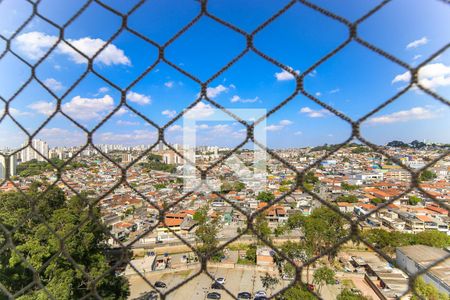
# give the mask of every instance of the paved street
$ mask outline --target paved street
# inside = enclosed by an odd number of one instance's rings
[[[208,268],[209,272],[215,277],[224,277],[226,280],[225,287],[235,296],[240,292],[244,291],[249,292],[253,295],[259,290],[264,290],[260,278],[265,272],[247,269],[216,268]],[[212,280],[206,274],[202,273],[169,294],[168,299],[172,300],[205,299],[207,292],[215,291],[211,289]],[[166,283],[168,287],[163,291],[166,291],[176,286],[185,280],[195,275],[198,269],[167,273],[153,273],[146,276],[147,280],[153,283],[158,280]],[[130,277],[131,290],[132,292],[130,299],[134,299],[142,294],[152,289],[147,285],[143,279],[137,276]],[[326,300],[334,300],[343,288],[341,285],[327,285],[322,287],[321,292],[321,296]],[[354,277],[355,286],[363,291],[363,294],[370,296],[374,299],[378,299],[368,285],[362,279]],[[273,292],[275,292],[289,284],[289,281],[281,280]],[[214,290],[220,292],[223,299],[232,299],[226,291]],[[310,282],[312,282],[312,271],[310,277]]]
[[[226,280],[225,287],[234,295],[242,291],[246,291],[253,294],[260,290],[264,290],[260,278],[266,273],[253,270],[224,268],[208,268],[209,272],[215,277],[224,277]],[[168,296],[168,299],[175,300],[200,299],[205,299],[206,294],[211,291],[212,280],[206,274],[202,273],[184,285],[180,287]],[[182,272],[161,274],[152,274],[145,276],[150,282],[154,282],[160,280],[166,283],[168,287],[166,290],[170,289],[189,277],[195,274],[198,270],[187,270]],[[130,280],[132,294],[130,299],[134,299],[143,293],[151,290],[142,278],[134,276]],[[290,282],[282,280],[274,290],[274,292],[289,284]],[[234,299],[226,293],[228,292],[218,290],[222,295],[222,299]]]

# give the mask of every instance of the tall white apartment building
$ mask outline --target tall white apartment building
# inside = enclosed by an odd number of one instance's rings
[[[45,161],[44,157],[49,159],[49,148],[48,144],[44,141],[38,139],[34,139],[33,141],[32,139],[32,146],[39,152],[37,152],[32,148],[29,146],[24,149],[20,152],[21,160],[21,162],[26,162],[35,159],[38,161]],[[27,143],[24,143],[23,146],[27,146]]]
[[[16,155],[11,155],[9,158],[9,166],[7,165],[7,161],[6,157],[2,156],[0,156],[0,179],[5,179],[6,177],[7,168],[9,168],[9,174],[10,176],[14,176],[16,175],[17,159]]]

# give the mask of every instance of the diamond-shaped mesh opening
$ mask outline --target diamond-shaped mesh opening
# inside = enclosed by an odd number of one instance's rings
[[[427,153],[427,144],[416,141],[406,146],[419,152],[420,160],[398,154],[405,145],[395,143],[383,148],[372,136],[374,125],[410,114],[421,114],[430,133],[436,115],[444,117],[449,105],[444,88],[448,81],[448,70],[438,60],[449,53],[445,33],[436,35],[444,46],[415,55],[410,65],[391,48],[363,29],[396,8],[387,1],[350,12],[320,2],[290,1],[264,12],[264,20],[236,21],[214,3],[193,0],[184,11],[164,2],[161,11],[155,10],[151,1],[131,2],[123,7],[109,1],[90,1],[68,4],[56,13],[52,1],[4,1],[0,1],[0,66],[2,87],[0,93],[0,196],[2,200],[0,227],[0,293],[6,298],[95,299],[155,298],[154,289],[164,299],[214,297],[214,290],[224,297],[236,298],[243,288],[254,295],[295,299],[375,296],[368,289],[389,297],[411,296],[428,299],[440,294],[429,287],[431,278],[448,275],[448,214],[448,145],[436,145]],[[322,65],[331,64],[350,47],[356,47],[405,72],[387,80],[392,97],[384,100],[375,95],[373,111],[345,111],[345,97],[334,87],[315,82]],[[193,172],[201,178],[185,192],[181,164],[190,162],[184,147],[171,142],[180,140],[181,119],[206,107],[219,109],[238,125],[239,143],[223,152],[203,148],[202,162],[197,162]],[[223,107],[230,103],[247,105],[260,101],[251,95],[239,95],[239,85],[226,84],[226,77],[246,67],[251,81],[259,79],[247,58],[255,58],[276,71],[276,80],[291,81],[270,111],[249,121]],[[300,147],[307,143],[309,118],[336,117],[336,131],[345,131],[343,124],[351,124],[352,132],[335,139],[330,135],[330,145],[303,150],[300,154],[276,150],[262,142],[254,132],[266,122],[268,131],[288,132]],[[269,156],[270,173],[283,175],[280,181],[269,177],[270,191],[258,190],[258,185],[243,187],[231,174],[220,175],[234,153],[243,160],[244,166],[253,167],[245,147],[256,146]],[[164,88],[183,87],[186,81],[192,97],[165,108],[164,119],[142,113],[142,105],[152,105],[148,87],[162,62],[181,78],[159,78]],[[295,39],[303,40],[308,31],[296,29],[301,24],[333,28],[333,37],[317,50],[304,43],[309,61],[296,62],[298,48],[288,43]],[[101,144],[114,138],[141,139],[148,145],[130,150]],[[364,178],[334,174],[336,163],[366,171]],[[446,28],[443,14],[449,9],[447,1],[433,1],[439,12],[437,29]],[[417,9],[412,14],[403,9],[407,22],[422,20],[428,10]],[[279,27],[287,29],[267,48],[259,45]],[[425,247],[410,270],[404,253],[417,251],[417,247]],[[289,24],[289,15],[301,15],[309,10],[318,17]],[[41,139],[67,140],[64,149],[50,149]],[[135,73],[128,70],[142,54],[148,57]],[[127,125],[122,135],[108,133],[108,126]],[[88,24],[97,17],[104,21],[78,32],[76,24]],[[282,116],[289,110],[298,110],[298,120],[288,120]],[[379,169],[387,178],[405,183],[394,187],[389,180],[379,182]],[[304,122],[305,130],[289,132],[292,122]],[[408,238],[395,231],[402,224],[412,230]],[[348,279],[340,273],[357,271],[366,276]],[[232,132],[221,126],[215,134],[227,138]],[[65,133],[54,129],[63,121],[70,125]],[[172,17],[158,23],[162,11],[171,11]],[[436,81],[430,81],[430,69],[441,71]],[[408,98],[422,107],[401,107]],[[370,163],[356,166],[351,162],[369,158]],[[115,82],[125,73],[127,87]],[[388,110],[398,105],[404,111],[400,115]],[[139,52],[126,47],[138,40]],[[407,217],[413,210],[419,218],[417,222]],[[136,21],[149,17],[143,29]],[[225,49],[227,54],[218,58],[216,53]],[[38,47],[30,47],[30,41],[38,40]],[[194,73],[199,63],[207,67]],[[413,241],[407,245],[399,243],[409,238]],[[144,129],[133,129],[138,121]],[[265,262],[272,264],[271,269],[264,269]],[[370,79],[378,77],[368,70]],[[232,3],[234,9],[244,4]],[[41,119],[29,117],[37,113]],[[218,180],[218,187],[209,178]]]

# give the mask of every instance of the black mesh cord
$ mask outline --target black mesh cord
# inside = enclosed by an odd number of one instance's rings
[[[58,184],[62,184],[81,199],[85,197],[71,186],[63,176],[65,168],[79,156],[84,149],[93,148],[105,159],[121,172],[120,178],[102,195],[88,201],[87,209],[89,213],[84,221],[64,236],[60,236],[47,222],[36,205],[36,201],[20,189],[18,185],[11,179],[8,171],[0,186],[10,181],[29,203],[32,209],[27,218],[38,218],[59,242],[59,252],[52,257],[39,269],[35,269],[17,249],[12,237],[17,228],[9,229],[0,222],[0,231],[6,239],[0,250],[1,253],[7,249],[17,254],[19,258],[34,274],[33,281],[15,294],[11,294],[0,281],[0,292],[10,299],[14,299],[35,289],[40,289],[45,292],[49,299],[56,299],[41,282],[40,273],[58,256],[64,256],[76,270],[82,273],[87,283],[88,292],[82,299],[102,299],[96,288],[97,283],[109,273],[115,271],[121,264],[130,264],[134,270],[149,286],[154,288],[153,284],[129,262],[130,258],[129,251],[141,238],[161,224],[165,224],[164,215],[173,208],[200,189],[211,189],[206,180],[208,174],[247,143],[251,141],[296,175],[296,181],[287,192],[253,214],[248,213],[220,193],[211,192],[247,217],[247,229],[208,253],[199,252],[197,247],[169,227],[168,230],[200,257],[200,270],[175,286],[160,293],[161,299],[165,299],[182,286],[203,273],[213,279],[213,275],[207,270],[209,259],[214,253],[223,249],[240,238],[247,232],[252,232],[261,242],[274,250],[276,254],[295,267],[296,271],[295,280],[272,296],[273,299],[298,283],[305,285],[301,280],[301,273],[305,268],[352,239],[364,244],[394,265],[397,264],[388,255],[364,239],[358,231],[358,223],[364,220],[415,189],[424,194],[441,207],[450,210],[449,205],[436,198],[418,184],[420,173],[449,155],[448,149],[420,170],[413,170],[378,146],[366,139],[360,132],[360,126],[372,116],[395,101],[413,88],[417,88],[446,106],[450,106],[449,100],[424,86],[418,81],[418,74],[421,69],[449,48],[450,43],[445,45],[416,67],[412,66],[366,40],[358,34],[358,26],[392,2],[387,0],[381,2],[354,22],[348,20],[311,2],[304,0],[293,0],[263,22],[253,32],[247,32],[215,15],[208,10],[208,0],[198,1],[198,14],[166,42],[162,44],[156,42],[128,25],[128,18],[147,1],[141,0],[125,14],[98,0],[87,0],[64,25],[60,25],[40,13],[40,1],[27,0],[32,7],[32,12],[19,28],[8,38],[0,34],[0,38],[5,44],[5,49],[0,55],[0,60],[4,59],[7,54],[12,55],[29,68],[30,74],[23,84],[8,99],[0,98],[4,105],[4,113],[0,118],[0,125],[8,118],[27,135],[28,143],[13,153],[4,154],[6,160],[29,146],[39,153],[32,145],[32,141],[41,130],[58,114],[62,115],[87,136],[87,141],[73,156],[61,165],[55,165],[50,159],[44,158],[56,169],[56,179],[39,195],[42,197]],[[127,172],[161,143],[165,145],[183,158],[183,154],[166,141],[166,130],[201,101],[204,101],[230,116],[246,128],[247,132],[245,140],[205,169],[195,166],[201,175],[202,181],[195,189],[164,207],[155,206],[154,202],[128,182]],[[401,194],[382,204],[365,215],[353,218],[346,215],[315,192],[307,189],[304,182],[305,175],[315,167],[354,140],[358,140],[374,151],[388,158],[411,175],[411,183]],[[411,78],[409,84],[358,120],[352,119],[332,106],[321,101],[305,88],[304,81],[305,77],[332,57],[347,47],[351,43],[356,43],[400,66],[410,72]],[[159,212],[159,222],[130,242],[124,243],[116,239],[109,231],[104,232],[120,245],[120,260],[101,275],[94,278],[84,270],[80,264],[71,257],[65,247],[67,238],[76,233],[82,225],[93,219],[93,211],[100,201],[111,195],[120,186],[126,186]],[[332,247],[298,266],[274,245],[272,241],[266,239],[258,233],[254,225],[257,217],[290,195],[300,187],[315,200],[328,207],[341,216],[349,225],[351,233]],[[304,169],[299,170],[275,152],[264,145],[254,136],[254,128],[299,95],[304,95],[352,127],[351,135],[345,141]],[[295,5],[303,5],[348,28],[348,35],[338,46],[299,74],[286,65],[258,49],[253,42],[256,36],[277,19],[291,9]],[[251,52],[295,77],[296,85],[291,94],[255,122],[250,122],[243,120],[209,97],[206,92],[211,82]],[[165,52],[178,39],[203,18],[207,18],[245,38],[246,43],[245,48],[204,82],[166,57]],[[127,102],[126,94],[160,63],[164,63],[198,84],[199,97],[162,127]],[[158,132],[157,141],[126,166],[120,165],[93,143],[93,135],[121,108],[125,108],[137,115]],[[129,86],[122,88],[96,70],[93,62],[99,55],[122,32],[127,32],[158,50],[157,59],[143,72],[133,80]],[[61,109],[62,101],[90,74],[94,74],[121,94],[120,103],[92,129],[87,128]],[[92,57],[87,56],[68,41],[66,30],[82,13],[95,4],[122,19],[121,25]],[[65,44],[87,60],[86,68],[73,84],[59,97],[36,75],[36,70],[60,44]],[[11,113],[11,104],[17,97],[32,81],[36,82],[52,96],[57,104],[55,110],[38,128],[34,133],[30,133]],[[39,18],[58,30],[58,37],[53,46],[36,62],[32,65],[11,47],[12,42],[34,18]],[[409,289],[404,294],[411,292],[420,298],[413,288],[415,280],[436,265],[449,257],[449,255],[409,278]],[[236,299],[235,295],[225,287],[223,292]]]

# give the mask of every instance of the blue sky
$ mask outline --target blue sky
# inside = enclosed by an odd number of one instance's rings
[[[355,120],[363,116],[399,91],[409,80],[406,70],[358,44],[353,41],[337,54],[318,67],[304,79],[306,91]],[[440,1],[398,0],[390,3],[359,26],[360,37],[413,66],[417,65],[450,41],[450,6]],[[297,2],[254,37],[256,48],[300,74],[347,39],[348,30],[345,26]],[[86,60],[62,42],[36,69],[37,77],[62,100],[61,109],[90,131],[109,113],[120,104],[120,92],[96,75],[88,74],[71,92],[66,92],[87,68]],[[256,109],[271,109],[293,93],[296,85],[293,76],[250,51],[209,84],[208,95],[225,108]],[[375,143],[382,144],[394,139],[409,141],[416,139],[450,143],[449,108],[417,89],[413,89],[366,121],[361,130],[363,136]],[[343,142],[351,135],[351,129],[348,124],[303,95],[298,95],[267,119],[267,143],[272,148],[310,146]],[[201,20],[167,47],[165,53],[166,59],[204,82],[245,49],[246,42],[243,36],[205,16]],[[161,127],[197,99],[200,85],[162,61],[130,88],[126,102]],[[34,80],[17,94],[20,87],[30,76],[30,69],[9,52],[0,62],[0,96],[7,102],[16,94],[10,103],[10,113],[30,134],[35,132],[48,116],[55,110],[56,100]],[[94,61],[94,69],[121,89],[128,88],[133,81],[157,60],[158,49],[128,31],[122,31]],[[135,31],[162,45],[199,13],[199,2],[190,0],[153,0],[139,7],[128,19],[128,25]],[[121,19],[94,2],[65,31],[65,40],[91,57],[121,26]],[[208,12],[250,33],[272,15],[286,5],[288,1],[235,0],[219,1],[209,0]],[[157,130],[128,109],[122,108],[94,134],[94,143],[137,145],[155,143]],[[58,30],[42,19],[35,17],[11,42],[12,49],[31,64],[35,63],[56,43]],[[231,146],[238,144],[246,137],[242,125],[230,121],[198,123],[198,143]],[[54,145],[82,145],[86,139],[82,130],[59,113],[36,135]],[[450,49],[425,66],[420,76],[422,84],[448,99],[450,94]],[[7,39],[31,13],[31,4],[20,0],[4,0],[0,5],[0,33]],[[351,21],[356,20],[380,2],[353,0],[317,0],[312,2]],[[62,27],[84,3],[78,0],[55,1],[42,0],[37,8],[40,13]],[[4,116],[0,124],[0,148],[21,146],[26,137],[8,116]],[[167,141],[181,143],[183,120],[179,119],[166,130]],[[128,12],[137,1],[104,0],[106,4],[121,12]],[[212,108],[209,103],[203,101],[195,110],[200,114]],[[4,102],[0,102],[0,119],[3,115]],[[6,47],[0,39],[0,52]]]

